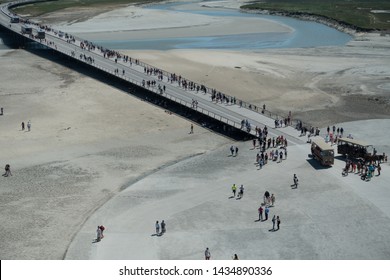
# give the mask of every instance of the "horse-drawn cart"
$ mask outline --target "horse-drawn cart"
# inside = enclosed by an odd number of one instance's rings
[[[338,138],[338,145],[337,150],[338,154],[342,154],[344,156],[348,156],[351,160],[352,158],[356,159],[360,158],[367,162],[376,162],[376,161],[380,162],[384,160],[385,155],[378,155],[374,147],[362,141],[349,138]]]

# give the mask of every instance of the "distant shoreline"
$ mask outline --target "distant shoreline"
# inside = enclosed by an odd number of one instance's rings
[[[342,32],[346,33],[350,35],[356,35],[357,32],[362,32],[366,33],[371,32],[379,33],[379,31],[375,29],[362,28],[349,23],[340,21],[330,18],[323,16],[302,12],[292,12],[278,11],[274,11],[259,9],[248,9],[240,8],[241,11],[245,13],[262,14],[267,15],[280,16],[284,16],[298,19],[303,20],[316,22],[330,27]]]

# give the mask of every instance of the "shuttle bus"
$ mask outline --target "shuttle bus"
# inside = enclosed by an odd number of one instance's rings
[[[35,36],[39,39],[45,39],[45,31],[41,29],[37,31],[37,36]]]
[[[13,16],[12,18],[11,16],[10,23],[19,23],[20,21],[19,17],[17,17]]]
[[[21,33],[24,34],[32,34],[32,27],[25,25],[24,24],[21,28]]]
[[[334,149],[327,143],[321,138],[316,138],[312,140],[311,151],[313,157],[321,163],[321,165],[326,166],[332,166],[334,163]]]

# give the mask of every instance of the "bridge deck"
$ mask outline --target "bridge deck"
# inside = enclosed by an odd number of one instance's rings
[[[33,22],[20,17],[20,22],[16,23],[11,23],[11,18],[18,16],[8,11],[10,7],[24,3],[38,2],[36,0],[26,0],[1,5],[0,24],[11,31],[65,55],[103,71],[128,82],[142,87],[148,90],[210,117],[218,121],[230,126],[247,131],[246,126],[242,127],[242,120],[248,120],[251,130],[247,133],[252,136],[256,136],[255,128],[267,126],[270,137],[282,135],[288,139],[291,144],[296,144],[303,143],[302,139],[298,137],[299,133],[296,129],[291,126],[285,126],[281,128],[275,128],[275,119],[265,116],[270,113],[266,111],[262,114],[259,108],[239,100],[231,101],[233,97],[225,95],[226,99],[217,102],[211,98],[213,90],[203,86],[201,91],[196,90],[196,86],[202,86],[196,83],[192,89],[188,86],[192,82],[184,78],[180,78],[160,69],[155,73],[147,73],[144,69],[156,69],[155,67],[148,65],[133,58],[129,58],[115,51],[108,50],[76,37]],[[22,28],[27,24],[33,28],[32,34],[22,34]],[[45,32],[45,39],[39,39],[36,35],[38,31],[42,31],[42,28]],[[152,85],[147,85],[149,81]],[[225,101],[229,98],[229,102]]]

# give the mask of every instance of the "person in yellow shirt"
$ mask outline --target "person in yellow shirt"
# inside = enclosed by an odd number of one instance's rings
[[[232,187],[233,197],[237,196],[236,195],[236,192],[237,188],[235,184],[234,183]]]

